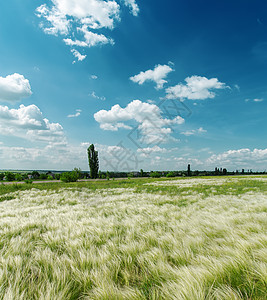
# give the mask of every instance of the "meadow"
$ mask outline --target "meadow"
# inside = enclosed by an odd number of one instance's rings
[[[117,300],[124,299],[182,299],[193,300],[216,299],[226,300],[235,299],[267,299],[267,176],[222,177],[155,179],[129,179],[113,181],[38,184],[30,185],[0,185],[0,299],[72,300],[77,299]]]

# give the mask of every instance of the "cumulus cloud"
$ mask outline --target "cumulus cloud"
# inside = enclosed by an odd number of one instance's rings
[[[153,146],[155,147],[149,147],[141,149],[140,148],[136,150],[138,151],[136,152],[148,154],[153,153],[166,153],[169,151],[165,148],[162,148],[157,145]]]
[[[58,123],[52,123],[47,119],[43,117],[42,113],[38,107],[34,105],[25,106],[21,104],[18,109],[10,109],[6,106],[0,106],[0,135],[6,135],[17,136],[19,137],[37,141],[56,142],[64,142],[65,138],[62,126]]]
[[[257,168],[261,169],[267,167],[267,149],[255,149],[253,150],[246,148],[242,149],[234,150],[229,150],[220,154],[213,155],[207,159],[207,165],[215,166],[221,166],[226,167],[232,169],[238,169],[242,168],[249,169],[253,169]]]
[[[210,98],[214,98],[216,94],[213,90],[223,89],[227,88],[226,84],[221,82],[216,78],[207,79],[206,77],[196,76],[192,76],[185,79],[186,84],[179,83],[178,85],[172,87],[166,88],[166,99],[174,99],[178,98],[194,100],[202,100]]]
[[[45,33],[53,35],[64,34],[68,34],[69,32],[70,26],[70,22],[67,18],[65,14],[63,13],[55,6],[50,9],[48,7],[45,3],[36,9],[36,14],[39,18],[43,17],[47,22],[50,26],[46,27],[44,23],[42,21],[40,25],[43,29]]]
[[[114,1],[90,0],[86,1],[82,0],[52,0],[52,5],[48,6],[46,3],[42,5],[36,9],[37,16],[41,18],[41,17],[47,20],[47,25],[50,25],[50,27],[43,28],[45,32],[51,34],[69,34],[70,25],[74,25],[75,21],[81,24],[87,24],[90,28],[94,29],[105,28],[114,28],[114,24],[115,20],[119,20],[120,7],[118,3]]]
[[[141,157],[146,157],[146,158],[153,154],[159,154],[157,153],[164,154],[169,153],[174,151],[175,150],[179,149],[177,148],[173,148],[169,149],[162,147],[158,147],[160,146],[156,145],[152,147],[141,148],[137,149],[137,153],[140,153]]]
[[[66,45],[72,46],[85,47],[91,47],[103,44],[107,44],[108,43],[113,44],[114,42],[113,40],[108,38],[102,34],[97,34],[92,32],[88,30],[88,26],[84,25],[82,27],[77,29],[78,31],[82,32],[84,36],[84,40],[73,40],[69,38],[62,40],[64,41]]]
[[[111,43],[109,44],[114,44],[113,40],[100,33],[96,33],[95,30],[108,29],[112,30],[115,26],[116,22],[120,22],[120,15],[121,9],[118,1],[112,0],[61,0],[50,0],[47,4],[43,4],[36,9],[36,15],[42,20],[40,26],[45,33],[53,35],[60,35],[64,36],[64,43],[70,46],[89,47]],[[135,0],[124,0],[123,4],[129,7],[133,15],[138,16],[139,8]]]
[[[166,84],[167,82],[165,79],[169,73],[173,71],[173,69],[168,65],[156,65],[154,69],[152,70],[148,70],[144,72],[141,72],[137,75],[130,77],[130,80],[141,85],[146,81],[154,81],[157,85],[156,84],[156,89],[162,89],[165,82]]]
[[[91,79],[95,80],[99,78],[98,77],[97,75],[91,75],[91,77],[90,75]]]
[[[86,55],[82,55],[81,53],[74,49],[72,49],[71,52],[73,53],[74,57],[75,57],[79,60],[77,61],[82,61],[88,56]]]
[[[134,16],[138,16],[139,10],[140,10],[138,5],[137,4],[135,0],[124,0],[125,5],[129,7],[130,8],[132,13]]]
[[[80,115],[82,111],[83,110],[77,109],[76,108],[76,113],[74,114],[70,114],[66,117],[70,118],[74,118],[80,116]]]
[[[208,131],[206,130],[201,127],[195,130],[190,130],[183,132],[180,133],[186,136],[188,136],[195,135],[205,133]]]
[[[28,79],[24,79],[26,78],[24,76],[17,73],[12,74],[5,77],[0,77],[0,101],[10,102],[14,102],[19,101],[23,98],[25,97],[29,97],[32,93],[30,84]]]
[[[113,106],[109,111],[105,110],[101,110],[94,114],[95,120],[100,124],[100,128],[104,130],[109,130],[116,131],[120,128],[130,129],[131,128],[127,125],[123,123],[129,121],[134,121],[138,123],[138,131],[140,131],[142,138],[141,138],[143,143],[153,143],[153,141],[164,142],[170,140],[172,131],[171,126],[184,123],[184,119],[178,116],[173,119],[167,119],[162,116],[162,112],[158,106],[154,104],[146,103],[139,100],[132,100],[125,108],[121,108],[118,104]]]
[[[38,146],[26,147],[14,147],[4,146],[0,145],[0,159],[2,163],[2,168],[25,169],[41,169],[45,170],[49,169],[56,170],[71,170],[75,167],[79,167],[84,170],[88,170],[87,161],[87,153],[85,149],[79,145],[79,146],[72,145],[67,143],[64,144],[60,143],[49,143],[45,146],[37,147]]]

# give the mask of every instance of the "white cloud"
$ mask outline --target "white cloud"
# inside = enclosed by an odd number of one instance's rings
[[[99,78],[98,77],[97,75],[91,75],[91,79],[95,80]]]
[[[0,146],[0,159],[3,163],[2,168],[23,169],[63,170],[71,170],[75,167],[79,167],[84,170],[88,170],[88,161],[86,149],[80,146],[76,146],[65,143],[65,144],[50,143],[46,146],[39,147],[35,146],[31,147],[16,147]]]
[[[97,34],[90,31],[89,31],[87,26],[85,25],[81,26],[83,27],[76,29],[79,31],[83,33],[85,41],[77,40],[73,41],[72,39],[68,38],[63,40],[66,44],[67,45],[72,46],[87,47],[91,47],[103,44],[108,44],[106,43],[114,44],[114,42],[113,40],[108,38],[102,34]]]
[[[201,127],[198,129],[197,128],[197,132],[200,133],[206,133],[208,131],[206,130]]]
[[[169,152],[169,150],[165,148],[162,148],[157,145],[156,145],[153,147],[142,148],[137,149],[137,152],[140,153],[150,154],[151,153],[165,153]]]
[[[81,53],[74,49],[71,50],[71,51],[73,54],[78,60],[78,61],[82,61],[88,56],[86,55],[82,55]]]
[[[32,93],[30,84],[28,79],[24,79],[26,78],[24,76],[17,73],[12,74],[5,77],[0,77],[0,101],[13,102],[19,101],[20,100],[25,97],[29,97]]]
[[[173,70],[170,66],[166,65],[156,65],[154,69],[152,70],[148,70],[144,72],[141,72],[137,75],[130,77],[130,80],[141,85],[146,81],[153,81],[157,84],[156,88],[158,89],[162,89],[165,82],[166,84],[167,82],[168,81],[164,80],[170,72],[174,71]]]
[[[115,124],[105,123],[100,125],[100,128],[104,130],[111,131],[119,131],[117,130],[121,128],[126,129],[132,129],[132,127],[127,125],[123,123],[119,123],[121,122]]]
[[[241,168],[248,169],[260,169],[267,168],[267,149],[257,149],[251,150],[247,148],[243,148],[245,149],[231,150],[227,151],[220,154],[214,155],[207,159],[207,165],[215,167],[219,167],[219,166],[228,168],[232,170],[237,169],[243,169]]]
[[[144,143],[149,143],[166,142],[171,139],[170,135],[172,132],[171,126],[184,123],[184,119],[178,116],[173,119],[166,119],[162,117],[162,112],[158,106],[154,104],[145,103],[138,100],[134,100],[128,104],[125,108],[121,108],[118,104],[113,106],[109,111],[101,110],[94,114],[95,120],[100,124],[100,128],[104,130],[109,130],[116,131],[120,128],[130,129],[131,127],[123,123],[130,120],[134,121],[138,123],[138,130],[142,134],[141,141]]]
[[[143,157],[147,158],[148,157],[152,154],[152,155],[158,153],[164,154],[169,153],[170,153],[177,150],[179,148],[173,148],[169,149],[162,147],[164,148],[157,146],[159,145],[156,145],[152,147],[141,148],[137,149],[137,153],[140,153],[140,156]]]
[[[257,103],[258,102],[262,102],[265,100],[262,98],[255,98],[254,100],[253,98],[252,101]],[[246,100],[245,98],[245,102],[250,102],[251,100],[252,99],[247,98]]]
[[[33,67],[35,68],[33,68],[35,72],[40,72],[40,68],[36,66]]]
[[[94,90],[90,95],[91,96],[96,99],[99,100],[104,101],[107,99],[103,96],[98,96],[95,92]]]
[[[114,28],[114,21],[119,19],[120,8],[119,4],[115,1],[90,0],[85,1],[83,0],[53,0],[54,7],[56,7],[60,12],[66,16],[74,18],[94,29],[99,28]]]
[[[172,163],[172,170],[174,165],[176,169],[184,170],[187,168],[188,164],[190,164],[192,169],[202,169],[204,165],[203,161],[199,159],[191,157],[177,157],[173,158],[174,163]]]
[[[60,35],[64,36],[64,41],[68,46],[90,47],[109,43],[114,44],[113,40],[100,33],[96,33],[95,30],[108,29],[112,30],[120,19],[120,15],[121,9],[119,4],[114,0],[50,0],[47,4],[43,4],[36,9],[36,15],[42,19],[40,26],[45,33],[53,35]],[[134,0],[124,0],[123,4],[129,7],[133,15],[138,16],[139,8]],[[83,37],[81,40],[81,34]]]
[[[0,135],[8,135],[15,136],[32,140],[36,141],[57,142],[65,143],[65,138],[62,126],[58,123],[52,123],[47,119],[43,117],[42,113],[38,107],[34,105],[25,106],[21,104],[18,109],[10,109],[6,106],[0,106]]]
[[[240,90],[240,86],[237,84],[235,84],[234,86],[239,92]]]
[[[189,136],[199,134],[205,133],[208,131],[206,130],[201,127],[196,130],[190,130],[183,132],[180,133],[184,135],[186,136]]]
[[[56,7],[54,6],[50,10],[46,4],[42,5],[36,9],[36,13],[39,18],[44,17],[42,18],[46,19],[51,26],[49,27],[45,27],[44,23],[39,24],[43,29],[45,33],[53,35],[63,34],[65,35],[69,33],[70,26],[70,22],[67,18],[65,14],[63,13]]]
[[[166,91],[167,95],[166,96],[167,99],[174,99],[178,98],[196,100],[202,100],[215,97],[215,93],[211,90],[218,89],[224,89],[228,87],[223,83],[219,82],[217,78],[215,78],[207,79],[206,77],[196,76],[191,76],[193,77],[188,77],[185,79],[186,83],[185,85],[181,83],[175,86],[167,88]]]
[[[80,116],[80,115],[82,111],[83,110],[77,109],[76,108],[76,113],[75,114],[71,114],[66,117],[70,118],[74,118]]]
[[[134,16],[138,16],[139,11],[139,7],[136,2],[135,0],[124,0],[126,6],[130,7],[131,11]]]

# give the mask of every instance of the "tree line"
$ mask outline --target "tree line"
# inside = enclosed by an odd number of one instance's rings
[[[192,171],[189,163],[186,171],[156,171],[144,172],[142,168],[140,171],[130,172],[119,172],[99,171],[99,165],[98,150],[97,152],[93,143],[87,149],[89,168],[90,172],[82,172],[80,168],[75,168],[69,172],[60,172],[54,173],[50,171],[45,173],[36,171],[22,173],[20,172],[10,172],[8,171],[0,173],[0,181],[25,181],[30,183],[34,180],[60,180],[64,182],[74,182],[80,179],[89,179],[87,178],[95,179],[100,178],[98,179],[122,178],[145,177],[159,178],[160,177],[179,177],[202,176],[221,176],[232,175],[267,174],[267,171],[261,172],[253,172],[251,169],[247,170],[243,169],[230,172],[225,168],[220,168],[216,167],[213,171],[202,171],[196,170]]]

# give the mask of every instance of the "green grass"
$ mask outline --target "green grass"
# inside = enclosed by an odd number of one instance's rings
[[[165,186],[161,186],[145,185],[150,183],[171,182],[181,182],[193,179],[193,181],[196,177],[186,178],[161,178],[157,179],[153,178],[128,179],[100,181],[96,181],[67,183],[60,182],[36,183],[34,185],[20,184],[15,183],[8,185],[0,184],[0,196],[17,191],[23,191],[32,189],[32,188],[40,190],[49,190],[58,191],[63,188],[70,188],[79,190],[83,188],[86,188],[94,191],[102,189],[119,188],[134,188],[136,192],[161,193],[161,194],[176,195],[180,193],[187,192],[192,194],[197,192],[200,195],[208,196],[211,193],[220,195],[221,194],[234,194],[238,195],[250,191],[260,190],[261,191],[267,191],[267,187],[266,182],[254,180],[254,178],[267,178],[267,176],[243,176],[209,177],[197,177],[199,179],[208,179],[219,180],[226,179],[226,183],[217,186],[211,185],[202,185],[201,183],[196,186],[184,187],[176,187],[175,185]],[[233,182],[233,179],[237,179],[238,180]]]
[[[191,300],[222,299],[266,299],[267,283],[267,203],[266,176],[256,181],[254,177],[231,177],[219,178],[212,177],[195,179],[137,179],[114,181],[63,183],[0,186],[0,299],[101,299],[186,299]]]

